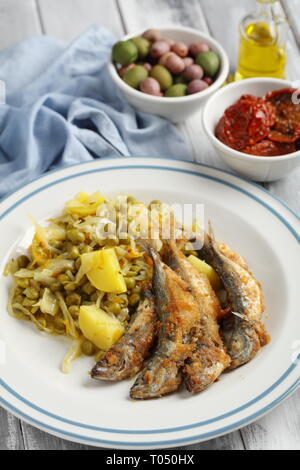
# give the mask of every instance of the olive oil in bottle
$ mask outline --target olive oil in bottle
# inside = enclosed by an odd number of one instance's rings
[[[235,80],[254,77],[268,77],[285,78],[286,50],[285,46],[288,26],[286,19],[282,14],[278,12],[277,4],[277,0],[257,0],[258,6],[258,10],[254,15],[249,15],[243,19],[240,25],[240,44],[238,66],[235,76]]]

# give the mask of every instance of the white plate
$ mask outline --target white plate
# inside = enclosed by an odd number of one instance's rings
[[[212,438],[239,428],[267,413],[295,390],[299,384],[299,364],[296,359],[299,352],[300,327],[299,304],[299,220],[284,204],[262,188],[224,171],[200,165],[166,159],[144,158],[123,159],[115,158],[72,167],[49,174],[20,189],[0,204],[1,241],[0,248],[1,272],[5,263],[30,227],[26,214],[31,214],[38,220],[60,211],[65,201],[80,190],[93,191],[100,189],[104,194],[131,193],[145,200],[159,199],[171,203],[205,203],[205,219],[212,219],[218,239],[226,242],[245,257],[256,276],[263,285],[266,304],[266,326],[273,340],[256,357],[252,362],[233,372],[223,375],[220,380],[199,395],[191,396],[183,391],[158,400],[131,402],[128,397],[131,381],[114,384],[100,383],[90,379],[87,373],[92,364],[89,358],[81,358],[73,363],[73,372],[69,375],[61,374],[59,367],[67,346],[63,341],[42,334],[29,324],[9,317],[6,312],[6,305],[9,280],[2,279],[0,285],[0,346],[5,349],[6,357],[0,357],[1,383],[1,403],[8,410],[20,418],[39,428],[61,437],[83,443],[106,447],[132,449],[160,448],[185,445]]]

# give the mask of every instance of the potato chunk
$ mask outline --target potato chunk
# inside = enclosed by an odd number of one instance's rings
[[[84,336],[101,350],[107,350],[121,337],[124,332],[124,328],[117,318],[115,318],[109,315],[103,310],[94,305],[89,306],[81,306],[79,313],[79,326]]]
[[[200,259],[193,255],[189,255],[188,259],[193,266],[201,272],[205,274],[208,278],[214,290],[218,291],[221,287],[221,282],[219,277],[215,270],[208,264],[204,261]]]
[[[116,254],[114,248],[112,248],[99,250],[94,252],[81,255],[82,268],[92,285],[101,291],[113,293],[124,293],[127,289],[123,275],[120,272],[120,265]]]

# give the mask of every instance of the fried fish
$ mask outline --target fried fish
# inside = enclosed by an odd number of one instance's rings
[[[135,375],[143,368],[143,362],[154,342],[156,335],[156,330],[157,324],[153,293],[149,287],[144,292],[144,298],[140,303],[135,314],[132,317],[129,325],[125,333],[120,339],[93,368],[91,374],[92,378],[96,379],[114,381],[120,381]]]

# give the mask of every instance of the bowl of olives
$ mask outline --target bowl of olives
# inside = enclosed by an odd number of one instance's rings
[[[158,29],[150,29],[126,36],[114,44],[110,61],[108,66],[112,78],[130,104],[140,111],[159,115],[175,122],[181,122],[199,110],[210,96],[225,82],[229,72],[229,61],[226,53],[221,45],[208,35],[191,28],[179,26],[171,26]]]

